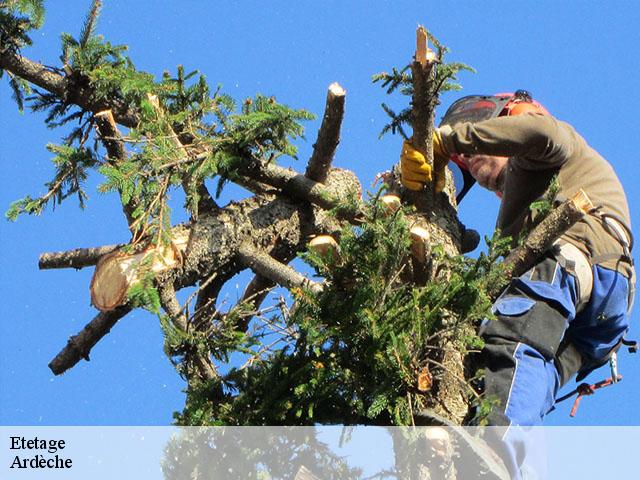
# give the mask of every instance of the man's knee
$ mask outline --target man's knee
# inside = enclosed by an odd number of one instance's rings
[[[568,326],[568,319],[554,307],[543,301],[530,298],[525,294],[513,288],[512,292],[500,298],[494,306],[496,319],[488,322],[481,328],[480,333],[486,342],[493,338],[500,338],[523,343],[531,346],[544,355],[547,360],[554,359],[561,341]]]

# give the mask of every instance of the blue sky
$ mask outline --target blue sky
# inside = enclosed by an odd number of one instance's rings
[[[490,93],[526,88],[556,116],[571,123],[614,166],[627,192],[634,226],[639,224],[640,189],[637,160],[640,103],[637,92],[640,10],[634,2],[523,1],[495,2],[242,1],[228,2],[139,0],[135,2],[106,0],[98,30],[114,43],[127,43],[136,66],[158,76],[182,63],[187,70],[199,69],[212,85],[221,84],[224,92],[238,99],[258,93],[277,96],[278,101],[322,115],[327,86],[337,80],[347,91],[346,114],[335,165],[355,170],[365,187],[397,160],[401,139],[395,136],[377,137],[387,118],[379,105],[384,101],[394,104],[371,79],[372,74],[408,63],[413,52],[415,27],[422,23],[453,51],[448,59],[470,63],[479,73],[461,75],[464,92],[443,96],[443,108],[461,94]],[[127,241],[127,231],[114,196],[104,196],[94,190],[100,179],[91,177],[87,210],[79,210],[73,200],[39,217],[19,219],[16,223],[0,221],[1,254],[0,305],[0,424],[60,425],[105,424],[159,425],[171,423],[171,411],[182,409],[184,386],[163,353],[161,332],[156,318],[139,311],[127,317],[93,350],[90,362],[83,362],[61,377],[53,377],[46,364],[95,314],[87,293],[92,269],[77,271],[37,271],[39,253]],[[3,166],[0,188],[0,205],[5,211],[10,202],[27,194],[41,194],[53,171],[44,144],[59,141],[62,133],[45,129],[41,115],[19,114],[11,101],[5,79],[0,85],[0,160]],[[640,361],[624,352],[620,359],[623,382],[583,401],[576,420],[568,419],[568,404],[549,415],[547,424],[640,425]],[[60,51],[59,33],[78,33],[90,0],[49,1],[45,28],[34,34],[34,47],[22,52],[32,59],[55,65]],[[492,233],[498,202],[491,193],[474,188],[461,207],[462,222],[486,235]],[[300,142],[300,171],[309,155],[319,124],[319,120],[307,123],[307,142]],[[609,375],[607,368],[592,374],[593,382]],[[634,312],[631,336],[640,334]],[[232,301],[238,293],[233,286],[227,294]]]

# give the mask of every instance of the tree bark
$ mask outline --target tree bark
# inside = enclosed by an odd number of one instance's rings
[[[73,268],[80,269],[89,266],[95,266],[101,257],[124,247],[124,244],[111,245],[89,248],[81,248],[60,252],[51,252],[41,254],[39,258],[39,269],[43,270],[48,269]]]
[[[435,66],[434,58],[428,47],[426,30],[420,25],[416,32],[416,52],[411,66],[413,86],[412,113],[412,143],[427,159],[433,166],[433,150],[432,139],[437,93],[435,83]],[[423,229],[423,235],[431,239],[431,245],[441,245],[448,255],[460,255],[462,235],[462,227],[457,217],[457,209],[451,189],[438,196],[434,195],[433,184],[426,189],[416,193],[405,189],[402,197],[415,205],[419,213],[414,218],[414,225]],[[435,368],[434,375],[439,378],[427,399],[428,407],[455,424],[461,424],[468,411],[467,387],[459,381],[464,375],[464,356],[459,350],[452,335],[444,335],[439,338],[441,350],[434,360],[440,365]],[[437,270],[421,263],[413,271],[419,275],[415,279],[420,285],[434,279]]]
[[[318,138],[314,146],[314,151],[306,169],[305,176],[320,183],[324,183],[328,175],[334,155],[340,139],[340,128],[344,112],[345,96],[346,92],[337,82],[330,85],[327,96],[325,111],[320,129],[318,133]]]

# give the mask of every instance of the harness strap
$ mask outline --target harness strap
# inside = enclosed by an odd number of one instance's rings
[[[622,380],[622,376],[618,374],[615,381],[611,377],[593,384],[583,383],[571,392],[557,399],[555,403],[559,403],[572,397],[573,395],[578,394],[571,409],[570,416],[575,417],[578,408],[581,401],[584,396],[592,395],[599,389],[609,386]]]
[[[574,275],[577,280],[579,301],[575,311],[578,311],[588,303],[593,285],[593,273],[591,265],[596,265],[607,260],[626,261],[631,267],[631,276],[628,280],[629,285],[628,312],[630,312],[633,304],[635,285],[635,278],[634,263],[631,253],[634,241],[631,230],[622,219],[615,215],[595,209],[590,213],[600,219],[605,228],[621,244],[623,251],[622,255],[613,253],[594,256],[590,260],[576,247],[570,243],[557,241],[554,245],[559,252],[557,256],[560,262],[563,258],[566,265],[565,269]],[[556,404],[578,394],[569,415],[574,418],[583,396],[593,395],[596,390],[613,384],[622,380],[622,376],[618,374],[617,353],[617,348],[623,344],[628,347],[631,353],[638,351],[638,342],[627,340],[623,337],[617,347],[614,347],[609,360],[611,371],[611,377],[593,384],[583,383],[571,392],[557,399]],[[589,295],[585,295],[587,287]],[[581,276],[579,270],[583,271]]]
[[[576,312],[581,311],[589,301],[592,293],[594,281],[592,267],[587,257],[579,248],[572,244],[563,240],[557,240],[554,244],[553,250],[555,258],[562,267],[569,273],[573,275],[576,280],[578,302],[576,306]]]

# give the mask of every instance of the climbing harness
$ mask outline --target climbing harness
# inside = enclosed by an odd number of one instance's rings
[[[632,233],[630,229],[623,220],[616,215],[602,211],[600,206],[589,213],[600,219],[605,229],[621,244],[623,251],[623,255],[615,254],[601,255],[589,261],[582,251],[570,243],[559,240],[554,245],[556,257],[563,267],[576,278],[578,290],[578,303],[575,311],[580,311],[589,301],[593,285],[593,275],[590,264],[612,259],[618,259],[628,262],[633,268],[634,262],[631,253],[634,241]],[[637,353],[639,342],[628,340],[623,337],[618,345],[609,356],[610,377],[594,384],[582,383],[575,389],[569,393],[557,399],[555,403],[559,403],[577,394],[570,413],[571,418],[575,416],[583,396],[593,395],[598,389],[620,382],[622,378],[618,371],[618,365],[617,348],[621,345],[627,346],[630,353]],[[629,280],[628,305],[629,314],[633,305],[635,291],[635,274],[632,267]]]

